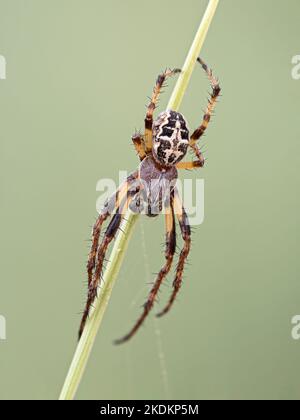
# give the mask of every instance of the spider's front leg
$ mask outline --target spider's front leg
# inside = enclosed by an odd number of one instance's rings
[[[166,208],[165,220],[166,230],[166,242],[165,257],[166,261],[164,266],[160,271],[145,303],[143,312],[131,330],[127,335],[120,339],[115,341],[116,344],[120,344],[125,342],[131,338],[135,334],[142,324],[152,308],[155,302],[158,292],[163,281],[169,272],[171,267],[176,248],[176,240],[175,221],[173,203],[173,193],[172,193],[169,207]]]
[[[132,198],[132,195],[136,194],[135,183],[138,175],[137,171],[127,178],[127,179],[108,202],[99,216],[94,226],[93,230],[92,245],[87,265],[88,279],[88,296],[79,331],[79,339],[81,336],[89,314],[90,309],[97,295],[98,286],[99,286],[105,257],[107,249],[110,243],[114,238],[120,226],[124,212],[125,212]],[[102,224],[111,214],[116,207],[116,210],[105,232],[104,237],[99,247],[99,241]],[[133,186],[134,188],[130,191]]]
[[[191,231],[187,215],[185,211],[181,201],[179,197],[177,189],[175,189],[174,204],[174,211],[177,216],[179,223],[182,235],[184,241],[184,245],[181,251],[178,262],[176,271],[176,275],[173,284],[173,291],[168,303],[165,307],[157,316],[161,316],[165,314],[169,311],[171,307],[174,302],[182,283],[183,272],[186,261],[190,250],[191,240]]]
[[[153,117],[154,111],[156,107],[159,95],[164,83],[167,78],[181,72],[180,68],[171,70],[169,69],[163,73],[158,76],[152,95],[150,102],[147,108],[147,111],[145,119],[145,149],[146,153],[150,153],[152,149],[152,133]]]
[[[130,185],[137,179],[138,172],[133,172],[126,180],[106,203],[103,208],[98,217],[93,227],[92,236],[92,244],[88,259],[87,265],[88,281],[88,286],[91,283],[95,264],[96,257],[102,225],[119,205],[123,200],[127,193]]]

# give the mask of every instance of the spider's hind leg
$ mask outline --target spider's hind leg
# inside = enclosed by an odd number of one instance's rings
[[[125,342],[131,338],[138,330],[148,315],[154,304],[159,290],[162,283],[165,278],[169,272],[171,267],[176,248],[176,239],[175,222],[173,204],[173,195],[172,193],[170,206],[165,209],[166,211],[165,219],[166,227],[166,243],[165,256],[166,260],[165,264],[159,273],[147,299],[145,303],[143,312],[131,330],[127,335],[120,339],[115,341],[116,344],[120,344]]]
[[[147,111],[145,119],[145,145],[146,153],[150,153],[152,149],[152,134],[153,116],[161,90],[164,84],[165,80],[169,77],[181,72],[180,68],[171,70],[169,69],[164,72],[158,76],[151,98],[150,102],[147,108]]]
[[[136,151],[141,161],[146,157],[145,144],[143,136],[139,133],[137,131],[132,137],[132,141],[134,145]]]
[[[212,71],[203,61],[200,57],[196,60],[199,62],[206,73],[210,82],[212,88],[212,92],[208,101],[208,104],[204,114],[203,119],[199,127],[194,131],[189,140],[189,144],[193,151],[196,156],[197,160],[192,163],[193,167],[203,167],[205,162],[204,157],[197,144],[197,142],[204,133],[207,128],[218,99],[221,89],[218,80],[213,76]]]
[[[181,251],[178,262],[176,272],[175,278],[173,282],[173,291],[169,300],[166,306],[161,312],[156,315],[159,317],[167,313],[170,309],[173,304],[181,286],[182,282],[183,272],[186,261],[190,250],[191,240],[191,231],[187,215],[183,207],[180,199],[177,190],[175,190],[174,205],[174,210],[177,216],[179,222],[182,235],[184,241],[184,245]]]
[[[192,148],[195,145],[197,140],[203,135],[208,126],[210,120],[218,98],[220,94],[221,89],[218,80],[213,76],[212,71],[203,61],[200,57],[196,60],[199,62],[206,73],[210,82],[212,90],[208,104],[204,114],[203,119],[199,127],[195,130],[191,136],[189,143]]]
[[[177,169],[185,169],[189,170],[199,168],[203,166],[202,161],[198,160],[193,160],[195,161],[186,161],[177,163],[176,166]]]

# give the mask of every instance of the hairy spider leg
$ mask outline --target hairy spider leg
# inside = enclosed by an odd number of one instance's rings
[[[150,102],[147,108],[147,111],[145,119],[145,149],[146,153],[150,153],[152,149],[152,141],[153,143],[152,135],[153,115],[157,104],[158,98],[164,83],[167,78],[181,72],[181,69],[172,69],[174,70],[169,69],[163,73],[158,76],[152,95]]]
[[[165,264],[158,274],[155,282],[150,292],[147,300],[144,305],[143,304],[144,309],[141,315],[129,333],[122,338],[115,341],[115,344],[120,344],[125,342],[131,338],[138,330],[148,315],[154,304],[159,290],[162,283],[165,278],[169,272],[171,267],[176,248],[176,233],[174,212],[173,203],[173,193],[171,196],[169,207],[166,207],[165,222],[166,233]]]
[[[181,231],[182,237],[184,241],[184,245],[181,251],[177,265],[175,278],[173,282],[173,291],[171,296],[166,306],[157,316],[161,316],[167,313],[170,309],[182,284],[182,280],[184,267],[190,250],[191,242],[191,231],[187,215],[180,199],[178,193],[177,189],[175,189],[174,202],[174,211],[178,219]]]
[[[200,160],[196,160],[194,161],[190,161],[180,162],[176,164],[176,168],[179,169],[192,169],[199,168],[203,166],[202,162]]]
[[[204,133],[207,128],[209,123],[216,104],[221,90],[218,80],[213,76],[212,72],[200,57],[196,60],[199,62],[206,73],[210,82],[212,90],[208,104],[204,114],[203,119],[200,126],[194,131],[190,138],[189,143],[197,158],[197,161],[194,162],[196,163],[188,164],[186,168],[183,164],[177,168],[184,169],[189,169],[199,167],[203,167],[205,160],[203,155],[197,145],[197,142]]]
[[[135,133],[132,137],[132,141],[134,145],[136,151],[141,161],[146,157],[146,153],[145,148],[144,139],[141,133]]]
[[[86,304],[84,312],[82,318],[79,331],[79,339],[81,336],[83,331],[92,305],[97,296],[98,288],[100,284],[103,265],[106,253],[109,245],[114,238],[120,226],[122,219],[122,217],[127,209],[129,204],[133,197],[138,191],[138,187],[131,191],[129,190],[130,184],[129,182],[122,201],[119,198],[118,202],[121,203],[114,214],[106,230],[102,241],[96,252],[95,263],[95,268],[93,273],[92,278],[88,286],[88,295]]]
[[[99,241],[101,230],[103,224],[112,213],[115,209],[119,207],[119,203],[123,200],[127,193],[130,186],[137,178],[138,172],[136,171],[127,178],[126,180],[118,189],[109,199],[100,213],[93,227],[92,234],[92,243],[90,251],[88,258],[87,266],[88,282],[88,286],[91,283],[95,266],[95,262],[96,258]]]

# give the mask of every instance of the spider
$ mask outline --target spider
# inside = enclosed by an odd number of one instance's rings
[[[199,57],[197,60],[207,74],[212,90],[201,124],[190,136],[186,121],[182,114],[169,109],[159,114],[157,119],[153,121],[153,116],[160,92],[167,78],[180,72],[181,69],[167,70],[158,76],[146,114],[144,135],[137,133],[132,136],[133,144],[140,160],[139,168],[128,177],[115,193],[105,204],[94,225],[92,235],[92,243],[87,265],[88,285],[88,296],[79,331],[79,338],[82,333],[92,305],[95,301],[100,283],[106,253],[119,228],[128,205],[133,211],[140,212],[145,209],[146,215],[153,217],[162,212],[164,207],[166,232],[165,253],[165,263],[159,272],[143,308],[142,313],[131,330],[122,338],[116,341],[117,345],[130,339],[138,330],[148,315],[154,304],[159,290],[162,283],[171,269],[176,247],[175,214],[178,220],[184,244],[179,256],[172,293],[165,307],[157,316],[161,316],[167,313],[172,306],[182,283],[184,267],[191,247],[191,231],[187,215],[175,186],[178,169],[190,169],[203,167],[205,161],[203,155],[198,146],[197,142],[206,130],[221,90],[218,81],[204,62]],[[181,162],[187,152],[189,146],[197,159],[187,162]],[[112,216],[104,235],[103,239],[100,243],[100,234],[103,223]]]

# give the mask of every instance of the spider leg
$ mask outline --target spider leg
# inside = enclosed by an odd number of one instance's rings
[[[200,57],[196,60],[199,62],[206,73],[210,82],[212,88],[212,92],[208,101],[208,104],[204,114],[202,122],[198,128],[194,131],[190,138],[189,143],[190,146],[194,152],[196,156],[199,163],[197,167],[200,167],[204,166],[204,158],[202,153],[197,146],[197,142],[204,133],[207,128],[217,101],[217,99],[220,94],[221,88],[220,88],[218,80],[213,76],[212,71],[202,60]]]
[[[176,240],[175,221],[173,205],[173,196],[172,194],[169,207],[166,207],[165,221],[166,229],[166,243],[165,256],[166,260],[165,264],[158,274],[155,282],[151,290],[147,300],[144,305],[144,309],[141,315],[137,321],[134,326],[127,335],[120,339],[115,341],[115,344],[120,344],[125,342],[131,338],[135,334],[142,324],[152,308],[161,285],[170,270],[175,252],[176,248]]]
[[[201,168],[204,166],[205,160],[203,155],[197,144],[196,143],[192,145],[190,143],[190,146],[196,156],[197,159],[192,161],[190,161],[180,162],[175,165],[177,169],[192,169]]]
[[[92,244],[88,259],[87,265],[88,281],[88,286],[91,283],[95,264],[96,257],[99,241],[101,230],[103,224],[111,214],[114,210],[124,198],[127,193],[130,184],[136,180],[138,173],[134,171],[127,179],[106,203],[104,207],[100,213],[94,225],[92,233]]]
[[[196,161],[181,162],[177,163],[176,166],[177,169],[193,169],[198,168],[203,166],[200,160],[194,160]]]
[[[109,245],[114,238],[120,226],[124,212],[127,210],[129,202],[131,201],[133,195],[136,194],[137,190],[128,191],[127,187],[123,200],[117,209],[110,222],[107,228],[103,239],[99,247],[97,248],[96,255],[94,258],[94,272],[92,272],[92,276],[89,280],[88,291],[88,295],[86,304],[84,312],[82,318],[79,331],[79,339],[81,336],[83,331],[92,305],[94,301],[97,296],[98,287],[100,283],[104,260]],[[120,197],[118,201],[120,203]]]
[[[175,74],[180,73],[181,69],[176,69],[172,70],[168,69],[163,73],[158,76],[152,95],[150,102],[147,108],[147,111],[145,119],[145,145],[146,153],[150,153],[152,149],[152,133],[153,115],[158,99],[161,90],[166,79],[171,76]]]
[[[139,133],[135,133],[132,137],[132,141],[134,145],[136,151],[141,161],[146,157],[145,145],[143,136]]]
[[[184,245],[182,249],[180,254],[176,271],[176,275],[173,284],[173,291],[169,300],[167,304],[163,310],[156,315],[159,317],[167,313],[170,309],[182,284],[182,279],[184,267],[186,261],[190,250],[191,240],[191,231],[187,215],[178,194],[178,190],[175,190],[174,205],[174,210],[178,218],[181,231],[184,242]]]

